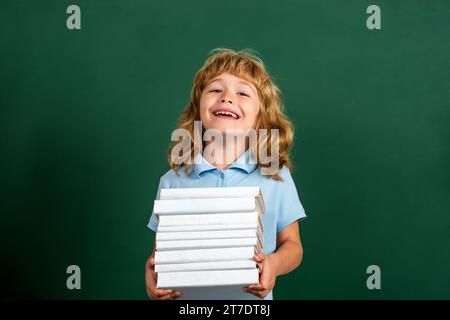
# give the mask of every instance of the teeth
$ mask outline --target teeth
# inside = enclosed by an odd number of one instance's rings
[[[236,119],[238,119],[238,116],[235,114],[231,112],[223,111],[218,111],[213,114],[215,115],[226,115],[231,116]]]

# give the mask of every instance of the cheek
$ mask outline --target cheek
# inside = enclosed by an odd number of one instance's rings
[[[209,106],[208,99],[205,99],[203,96],[200,100],[200,119],[204,125],[208,123],[210,119],[209,111]]]
[[[259,115],[260,110],[259,109],[256,105],[255,107],[248,111],[246,115],[246,122],[247,122],[249,126],[253,126],[256,122],[257,119]]]
[[[200,100],[200,116],[203,118],[206,113],[207,109],[207,105],[205,99],[202,97]]]

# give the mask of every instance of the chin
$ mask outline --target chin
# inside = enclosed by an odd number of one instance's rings
[[[221,132],[225,134],[227,130],[229,130],[232,128],[221,126],[216,126],[210,129],[221,131],[219,132]]]

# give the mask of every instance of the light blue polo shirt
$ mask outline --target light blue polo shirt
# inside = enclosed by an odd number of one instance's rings
[[[282,230],[296,220],[301,220],[306,217],[304,209],[302,205],[294,182],[288,168],[284,167],[280,170],[279,174],[283,179],[283,181],[278,181],[261,174],[260,169],[254,162],[248,159],[254,159],[248,149],[226,169],[222,170],[215,167],[199,154],[197,161],[191,167],[187,176],[182,166],[179,170],[178,177],[173,170],[170,170],[160,178],[156,199],[159,199],[160,189],[165,188],[189,188],[212,187],[226,187],[259,186],[262,192],[266,210],[263,215],[264,239],[264,247],[263,252],[267,255],[276,251],[276,240],[277,232]],[[156,216],[153,211],[148,226],[152,230],[156,232],[158,223]],[[242,291],[242,296],[236,297],[236,299],[247,299],[250,294]],[[271,300],[274,298],[271,291],[264,299]]]

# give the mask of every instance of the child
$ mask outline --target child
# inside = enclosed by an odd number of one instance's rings
[[[228,49],[215,49],[195,76],[189,105],[181,114],[177,128],[186,130],[191,139],[188,144],[192,148],[179,159],[175,159],[179,152],[179,145],[173,144],[169,153],[169,162],[171,169],[161,177],[158,188],[157,199],[161,188],[258,186],[261,188],[266,207],[263,217],[264,237],[264,253],[256,254],[254,258],[260,271],[259,283],[245,287],[235,299],[247,299],[250,293],[260,298],[273,299],[272,292],[277,276],[288,273],[300,265],[303,253],[297,221],[306,217],[290,172],[292,166],[289,155],[293,139],[293,126],[283,113],[281,92],[272,81],[261,60],[249,50],[235,51]],[[240,144],[228,139],[224,142],[217,138],[208,140],[206,144],[194,141],[196,121],[201,121],[201,134],[213,129],[224,134],[230,129],[246,131],[254,130],[258,136],[257,143],[252,144],[247,135],[244,142]],[[175,299],[181,296],[183,292],[161,289],[156,289],[156,275],[154,271],[154,249],[146,264],[146,284],[148,296],[154,299]],[[156,232],[158,221],[153,212],[147,227]],[[268,149],[273,157],[269,161],[265,160],[261,151],[264,146]],[[266,129],[270,132],[265,137],[260,129]],[[228,156],[227,161],[223,161],[223,154]]]

